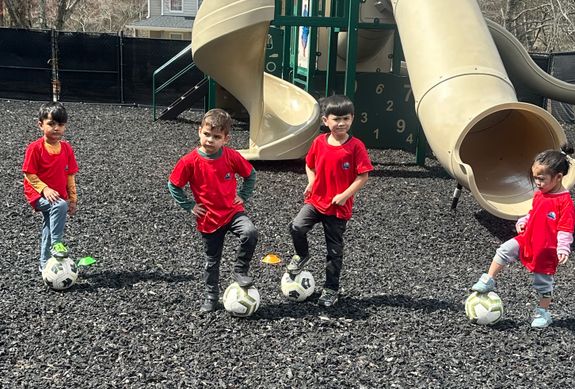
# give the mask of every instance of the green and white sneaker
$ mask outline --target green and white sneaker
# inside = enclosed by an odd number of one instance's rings
[[[299,255],[294,255],[289,263],[286,268],[287,272],[291,275],[296,275],[300,273],[303,269],[304,266],[308,263],[310,259],[309,255],[306,257],[301,258]]]
[[[64,258],[68,257],[68,250],[66,246],[61,242],[57,242],[52,245],[51,250],[51,255],[57,258]]]

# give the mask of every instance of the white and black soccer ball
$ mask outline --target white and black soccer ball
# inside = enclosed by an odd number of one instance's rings
[[[292,278],[289,273],[286,272],[281,279],[281,290],[284,296],[293,301],[301,302],[305,300],[313,294],[315,287],[315,281],[311,272],[304,270]]]
[[[52,289],[57,290],[62,290],[70,288],[76,282],[78,275],[77,268],[74,261],[70,258],[61,258],[51,257],[47,262],[42,272],[42,277],[46,285]]]
[[[471,322],[475,324],[486,325],[491,325],[497,323],[502,317],[504,313],[502,299],[494,292],[482,293],[474,292],[465,300],[465,307],[466,315]]]
[[[259,307],[261,299],[259,292],[253,285],[249,287],[240,287],[238,283],[234,282],[228,286],[223,295],[223,301],[224,307],[231,315],[239,317],[248,317],[255,313]]]

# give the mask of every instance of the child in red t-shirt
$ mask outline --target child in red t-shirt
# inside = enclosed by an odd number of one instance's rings
[[[216,309],[219,296],[219,271],[225,235],[229,231],[240,239],[240,245],[235,262],[233,277],[241,287],[249,287],[254,282],[248,275],[249,266],[257,243],[257,230],[245,212],[244,203],[252,194],[256,179],[256,172],[250,163],[238,152],[224,145],[228,142],[232,122],[228,113],[220,109],[212,109],[205,114],[198,132],[201,145],[179,159],[169,178],[168,188],[172,196],[181,207],[190,212],[196,217],[197,229],[201,233],[204,244],[206,258],[204,271],[205,299],[200,308],[200,312],[211,312]],[[189,199],[183,188],[189,184],[194,200]],[[243,178],[242,186],[238,192],[236,174]]]
[[[570,145],[563,145],[562,151],[548,150],[537,155],[531,168],[533,181],[537,189],[532,202],[532,208],[528,214],[518,220],[516,224],[517,236],[505,242],[498,248],[487,273],[483,274],[477,283],[472,286],[472,290],[481,293],[487,293],[495,288],[494,278],[505,266],[519,259],[523,264],[533,275],[533,286],[539,295],[539,302],[531,326],[535,328],[544,328],[552,324],[552,318],[548,310],[552,297],[554,282],[554,275],[559,264],[565,264],[568,259],[573,238],[575,219],[575,210],[569,191],[562,185],[562,179],[568,172],[570,164],[568,154],[572,154],[574,150]]]
[[[62,140],[65,132],[68,116],[65,108],[60,102],[50,102],[42,105],[39,111],[38,126],[43,133],[42,137],[28,145],[25,154],[22,170],[24,174],[24,194],[29,204],[37,211],[42,212],[43,221],[40,256],[40,270],[41,272],[51,254],[56,257],[68,257],[67,247],[63,243],[63,238],[67,213],[72,215],[76,212],[77,196],[75,178],[78,168],[73,149],[68,142]]]
[[[322,122],[329,130],[329,134],[321,134],[313,141],[306,157],[306,171],[308,183],[304,191],[304,205],[289,227],[296,253],[286,268],[292,276],[299,273],[310,258],[307,234],[316,223],[322,223],[327,246],[326,267],[326,276],[323,290],[317,304],[328,308],[338,301],[339,282],[343,259],[343,235],[346,229],[347,221],[351,218],[354,196],[367,182],[369,172],[373,170],[368,153],[362,141],[348,134],[354,118],[354,106],[351,100],[345,96],[335,95],[322,99]]]

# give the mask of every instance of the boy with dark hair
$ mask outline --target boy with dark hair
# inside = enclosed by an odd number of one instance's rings
[[[43,133],[42,137],[28,145],[25,154],[22,170],[24,174],[24,193],[27,200],[34,210],[42,212],[43,222],[40,255],[40,270],[41,272],[51,255],[62,258],[68,256],[68,250],[63,241],[67,213],[72,215],[76,212],[77,204],[77,193],[75,179],[75,175],[78,171],[78,167],[73,150],[69,143],[63,140],[68,116],[65,108],[60,102],[50,102],[42,105],[39,110],[38,121],[38,126]]]
[[[168,188],[172,196],[179,205],[196,217],[197,227],[202,236],[206,255],[204,276],[205,290],[205,299],[200,308],[200,312],[211,312],[216,310],[219,293],[219,271],[225,236],[228,231],[239,238],[240,244],[235,261],[233,277],[241,287],[248,287],[253,284],[253,279],[247,275],[258,239],[257,230],[245,212],[244,203],[252,195],[257,173],[250,163],[237,151],[225,146],[229,140],[232,121],[228,113],[221,109],[212,109],[204,115],[199,131],[200,146],[188,153],[178,161],[169,178]],[[189,183],[194,199],[189,199],[183,189]],[[242,187],[237,191],[236,174],[243,178]]]
[[[358,139],[349,135],[354,116],[354,106],[351,100],[345,96],[335,95],[321,100],[323,111],[322,122],[329,130],[329,134],[321,134],[314,140],[306,157],[306,171],[308,183],[304,191],[304,205],[289,227],[296,253],[287,267],[287,271],[293,276],[299,273],[310,259],[307,235],[314,225],[321,222],[323,227],[327,246],[326,267],[326,277],[323,291],[317,304],[327,307],[334,305],[338,300],[339,282],[342,267],[344,246],[343,237],[347,222],[352,217],[353,197],[364,186],[368,179],[368,173],[373,170],[365,145]]]

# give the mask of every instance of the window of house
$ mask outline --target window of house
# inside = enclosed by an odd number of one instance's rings
[[[170,11],[175,11],[179,12],[183,11],[183,0],[169,0],[169,3]]]
[[[183,40],[183,33],[170,33],[169,35],[170,39],[177,40]]]

